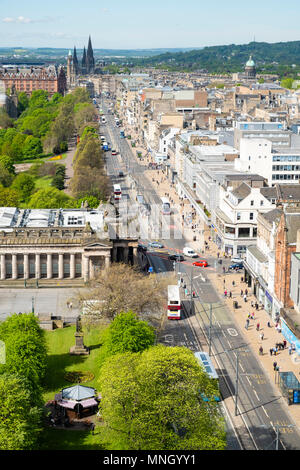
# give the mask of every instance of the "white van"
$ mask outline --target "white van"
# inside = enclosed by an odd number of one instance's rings
[[[193,258],[198,257],[197,253],[191,248],[190,247],[186,247],[183,249],[183,253],[185,256]]]

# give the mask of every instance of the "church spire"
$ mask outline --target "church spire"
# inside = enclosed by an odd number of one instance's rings
[[[85,45],[83,50],[82,65],[82,72],[85,73],[86,73],[87,63],[87,59]]]
[[[89,36],[88,46],[87,51],[86,59],[87,73],[93,73],[94,71],[95,64],[92,45],[91,38],[91,36]]]
[[[77,75],[79,71],[78,60],[77,55],[76,46],[74,46],[73,58],[73,62],[76,75]]]

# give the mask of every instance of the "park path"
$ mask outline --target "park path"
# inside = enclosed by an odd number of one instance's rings
[[[75,139],[72,139],[69,143],[69,148],[66,154],[66,158],[64,160],[63,165],[64,163],[66,169],[65,178],[66,179],[64,192],[69,195],[73,195],[71,193],[70,187],[70,182],[74,174],[73,165],[73,159],[77,148]]]

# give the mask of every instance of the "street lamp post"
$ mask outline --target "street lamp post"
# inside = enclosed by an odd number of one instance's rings
[[[212,304],[210,304],[210,310],[209,327],[209,356],[211,356],[212,342],[212,337],[211,333],[212,325]]]

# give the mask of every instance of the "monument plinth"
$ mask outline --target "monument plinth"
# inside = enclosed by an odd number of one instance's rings
[[[85,347],[83,339],[84,339],[84,335],[82,331],[81,322],[81,320],[79,316],[76,322],[75,345],[70,348],[70,354],[73,355],[89,355],[89,348]]]

